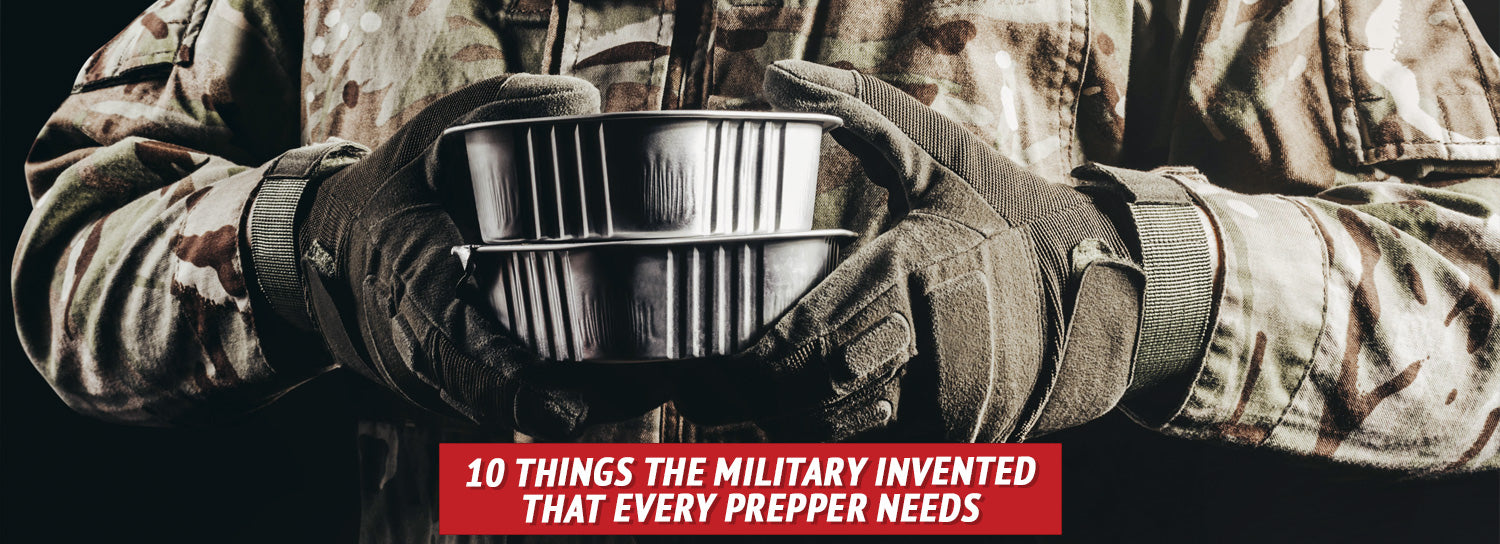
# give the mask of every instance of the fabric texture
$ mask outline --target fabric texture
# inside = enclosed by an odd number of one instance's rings
[[[574,74],[599,88],[605,111],[664,108],[767,109],[761,75],[774,60],[802,59],[880,78],[950,119],[1029,172],[1058,183],[1085,161],[1166,173],[1187,180],[1221,243],[1222,285],[1205,355],[1176,395],[1131,398],[1125,404],[1140,421],[1166,434],[1280,451],[1319,461],[1430,475],[1495,467],[1500,421],[1494,310],[1500,291],[1500,232],[1496,226],[1500,164],[1500,62],[1461,3],[1437,0],[1209,2],[738,2],[546,2],[319,0],[296,6],[266,1],[179,0],[155,4],[83,64],[74,89],[39,134],[25,169],[34,208],[11,264],[18,333],[31,360],[68,406],[102,418],[139,424],[213,423],[255,409],[334,365],[300,346],[321,341],[279,325],[250,288],[241,221],[266,163],[286,151],[335,137],[376,148],[436,98],[499,73]],[[418,488],[423,468],[412,454],[457,431],[402,412],[361,425],[361,464],[382,477],[362,490],[366,504],[409,504],[397,491]],[[862,234],[853,252],[893,225],[886,199],[849,153],[829,141],[819,176],[816,227],[844,227]],[[754,425],[694,425],[668,403],[639,419],[585,428],[582,440],[727,441],[764,439]],[[402,541],[438,539],[429,519],[415,512],[395,534]],[[857,344],[867,354],[889,350],[872,338]],[[973,285],[961,278],[943,293]]]

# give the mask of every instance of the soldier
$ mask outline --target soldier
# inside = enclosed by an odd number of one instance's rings
[[[1434,1],[1189,3],[1063,2],[507,2],[350,0],[309,2],[161,0],[86,62],[70,96],[39,136],[26,167],[34,207],[12,268],[18,327],[29,356],[65,402],[82,413],[129,423],[210,422],[257,408],[313,377],[343,367],[386,387],[400,403],[439,413],[382,410],[359,430],[389,446],[361,461],[390,471],[365,496],[364,537],[412,542],[434,532],[425,462],[433,442],[461,437],[637,441],[902,439],[1015,441],[1082,424],[1119,406],[1142,424],[1170,435],[1266,448],[1328,462],[1424,475],[1495,468],[1500,402],[1494,307],[1500,292],[1500,63],[1460,4]],[[613,370],[537,361],[465,300],[448,247],[463,242],[462,227],[441,205],[450,193],[436,134],[458,122],[611,111],[696,108],[760,110],[774,108],[836,114],[847,121],[825,148],[815,225],[862,233],[846,261],[746,354],[715,363]]]

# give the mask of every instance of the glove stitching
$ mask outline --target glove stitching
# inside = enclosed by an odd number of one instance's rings
[[[810,340],[799,344],[792,354],[782,358],[783,362],[792,360],[800,354],[809,353],[820,347],[831,344],[829,337],[840,332],[849,322],[864,312],[872,304],[900,285],[897,281],[871,295],[855,309],[848,312],[848,317]],[[894,374],[904,370],[911,357],[907,357],[905,361],[892,365],[890,371],[855,388],[849,393],[834,399],[823,401],[813,409],[812,415],[817,416],[829,413],[839,406],[866,398],[890,382]],[[909,264],[903,272],[908,279],[915,272],[932,267],[946,261],[963,257],[983,244],[999,237],[1004,232],[986,236],[981,232],[960,222],[945,217],[922,213],[923,215],[966,228],[983,236],[971,244]],[[781,409],[771,418],[782,418],[805,413],[804,408]],[[1039,278],[1040,270],[1032,270],[1033,280]],[[828,356],[825,349],[821,356]]]
[[[388,389],[392,390],[405,400],[415,406],[424,406],[407,393],[401,385],[404,381],[398,381],[394,375],[390,372],[385,364],[381,364],[378,360],[381,356],[375,350],[365,349],[371,360],[365,366],[373,367],[386,383],[392,385]],[[371,333],[369,320],[359,320],[360,335],[365,338],[372,338],[375,336]],[[362,281],[359,291],[358,297],[368,303],[368,298],[370,294],[366,292]],[[418,380],[426,385],[427,380]]]
[[[959,256],[976,248],[998,235],[985,236],[983,232],[946,217],[917,212],[912,212],[965,228],[981,236],[971,244],[942,253],[927,256],[924,260],[907,262],[904,267],[898,270],[904,276],[909,277],[912,273],[929,267],[937,263]],[[846,325],[856,316],[865,311],[868,306],[891,290],[897,287],[898,283],[893,283],[877,291],[869,292],[864,299],[859,301],[854,309],[844,312],[845,318],[823,329],[818,335],[819,339],[833,334]]]
[[[1039,266],[1030,268],[1032,282],[1042,287],[1041,299],[1043,306],[1035,315],[1038,330],[1047,331],[1050,323],[1047,313],[1058,313],[1057,331],[1050,342],[1044,342],[1040,369],[1031,393],[1026,400],[1008,431],[1001,435],[1007,435],[1006,442],[1025,442],[1051,400],[1056,387],[1057,380],[1060,375],[1063,343],[1066,333],[1065,327],[1060,321],[1062,311],[1053,309],[1059,295],[1048,292],[1054,289],[1043,281],[1043,272]]]

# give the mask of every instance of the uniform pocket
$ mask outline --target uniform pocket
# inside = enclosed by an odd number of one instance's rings
[[[1354,166],[1413,160],[1488,161],[1500,160],[1500,115],[1500,71],[1495,54],[1481,38],[1470,14],[1458,3],[1445,0],[1339,2],[1324,0],[1335,4],[1324,9],[1323,30],[1328,80],[1342,151]]]
[[[76,78],[73,88],[74,93],[165,75],[175,65],[189,65],[193,58],[193,47],[205,20],[210,0],[158,0],[117,35],[88,59]]]

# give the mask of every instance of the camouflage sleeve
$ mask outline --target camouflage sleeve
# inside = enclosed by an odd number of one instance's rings
[[[35,365],[66,403],[78,411],[112,420],[146,424],[204,421],[254,408],[315,374],[319,365],[289,361],[286,368],[270,367],[257,334],[257,320],[244,274],[239,227],[246,203],[260,180],[258,164],[298,144],[297,75],[298,26],[283,23],[273,6],[253,1],[160,0],[87,61],[70,96],[44,127],[27,162],[27,179],[34,204],[11,270],[20,339]]]
[[[1161,429],[1169,434],[1258,446],[1345,463],[1416,473],[1491,469],[1500,465],[1491,436],[1500,418],[1500,345],[1493,311],[1500,297],[1500,180],[1475,179],[1438,189],[1394,183],[1353,184],[1312,197],[1255,196],[1231,192],[1205,183],[1188,183],[1210,215],[1222,244],[1222,289],[1207,352],[1185,402]]]
[[[1500,61],[1476,34],[1466,14],[1449,2],[1365,2],[1292,4],[1278,12],[1246,14],[1240,2],[1205,15],[1205,46],[1193,64],[1190,111],[1199,112],[1206,131],[1179,154],[1201,164],[1210,182],[1186,181],[1210,216],[1221,243],[1220,295],[1205,357],[1182,404],[1172,414],[1148,419],[1169,434],[1261,447],[1342,463],[1418,475],[1500,468],[1496,430],[1500,415],[1500,333],[1494,322],[1500,295],[1500,181],[1499,89]],[[1321,111],[1338,112],[1326,125],[1285,126]],[[1327,189],[1296,196],[1286,178]],[[1300,77],[1309,62],[1323,61],[1322,72]],[[1285,193],[1252,195],[1222,188]]]

